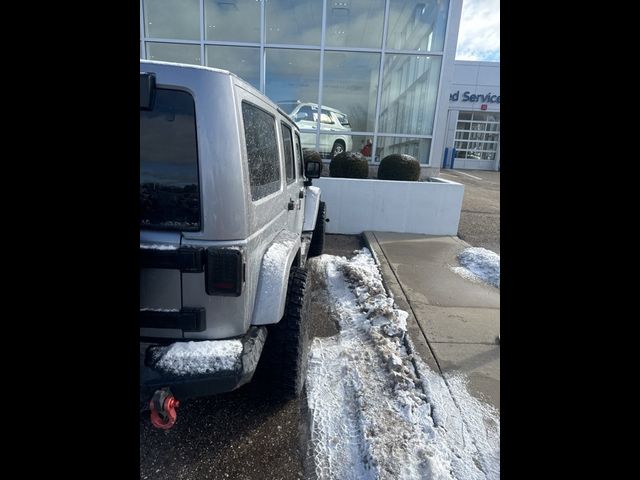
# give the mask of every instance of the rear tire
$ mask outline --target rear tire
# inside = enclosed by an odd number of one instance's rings
[[[346,147],[345,146],[342,142],[343,141],[335,141],[333,145],[330,155],[332,159],[339,154],[344,152]]]
[[[303,389],[306,378],[309,328],[309,295],[306,295],[307,272],[304,268],[293,266],[290,273],[284,315],[279,323],[268,327],[269,331],[264,349],[263,358],[269,379],[272,383],[275,390],[285,399],[293,399],[299,397]]]
[[[323,252],[325,239],[326,221],[326,203],[321,201],[319,205],[315,228],[312,235],[308,253],[308,257],[320,256]]]

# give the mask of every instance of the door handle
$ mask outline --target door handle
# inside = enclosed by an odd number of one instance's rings
[[[295,206],[294,207],[294,202],[291,198],[288,203],[288,209],[289,211],[294,210]]]
[[[304,197],[304,189],[301,189],[299,192],[298,198],[301,199],[305,198]]]

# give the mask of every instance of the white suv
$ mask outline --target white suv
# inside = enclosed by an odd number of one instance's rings
[[[332,158],[336,155],[345,151],[351,151],[352,145],[352,141],[351,136],[345,133],[352,131],[347,115],[336,109],[329,107],[323,105],[321,109],[320,126],[320,142],[319,149],[321,154],[328,154]],[[296,123],[300,129],[316,129],[316,123],[318,119],[318,105],[314,103],[299,103],[289,115]],[[311,133],[301,133],[302,149],[308,149],[315,150],[315,134]]]

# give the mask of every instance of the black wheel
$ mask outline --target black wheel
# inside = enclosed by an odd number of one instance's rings
[[[307,273],[305,269],[293,266],[290,272],[284,316],[278,324],[270,326],[263,354],[264,367],[273,386],[284,398],[289,399],[297,398],[302,391],[306,378],[309,328],[309,295],[305,295],[306,291]]]
[[[326,220],[326,203],[321,201],[319,205],[318,213],[315,226],[309,248],[308,257],[320,256],[323,252],[325,238]]]
[[[331,152],[331,158],[333,158],[337,155],[344,152],[345,150],[345,146],[343,142],[341,141],[336,141],[333,146]]]

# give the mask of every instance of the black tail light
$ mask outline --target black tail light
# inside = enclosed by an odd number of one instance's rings
[[[245,265],[243,261],[243,256],[241,251],[232,249],[214,248],[208,248],[205,263],[205,286],[207,295],[240,296],[245,278]]]

